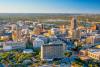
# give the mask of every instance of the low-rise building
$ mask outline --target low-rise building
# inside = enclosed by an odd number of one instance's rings
[[[99,60],[100,60],[100,49],[88,49],[88,56],[94,59]]]
[[[25,49],[26,45],[25,47],[25,42],[20,42],[8,41],[9,42],[5,42],[3,45],[3,50],[7,50],[18,49]]]

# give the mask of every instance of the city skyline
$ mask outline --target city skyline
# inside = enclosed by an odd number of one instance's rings
[[[1,0],[0,3],[0,13],[87,13],[100,14],[100,10],[99,6],[100,7],[99,3],[100,1],[98,0]]]

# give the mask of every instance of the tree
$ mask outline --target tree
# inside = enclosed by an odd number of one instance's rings
[[[71,65],[71,61],[70,58],[72,54],[72,52],[65,52],[64,55],[69,58],[69,61]]]
[[[72,54],[72,52],[65,52],[64,55],[68,57],[70,57]]]
[[[77,42],[77,47],[76,45],[74,49],[73,47],[73,50],[79,52],[81,49],[83,45],[83,43],[79,42]]]
[[[85,63],[86,62],[80,59],[81,58],[76,58],[74,62],[79,66],[77,67],[83,67],[83,66]]]
[[[5,52],[5,53],[0,54],[1,57],[0,62],[6,65],[6,67],[8,67],[9,61],[10,63],[9,56],[10,58],[10,53],[9,52]]]
[[[88,64],[89,67],[93,67],[93,65],[92,64]]]

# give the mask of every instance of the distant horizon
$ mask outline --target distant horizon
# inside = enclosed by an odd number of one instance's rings
[[[61,13],[59,12],[59,13],[56,12],[51,12],[51,13],[50,12],[47,13],[47,12],[43,13],[41,11],[40,14],[100,14],[100,13],[62,13],[62,12]],[[32,13],[32,12],[20,12],[20,13],[23,13],[23,14],[26,13],[29,14]],[[8,14],[11,13],[14,14],[15,12],[4,13],[4,14]],[[39,13],[36,12],[33,12],[34,14],[39,14]],[[19,12],[16,12],[16,13],[19,13]],[[3,13],[0,13],[0,14],[3,14]]]
[[[49,13],[51,12],[46,13],[48,12],[40,12],[42,13],[33,12],[33,14],[95,14],[100,14],[100,13],[66,13],[60,12],[62,13],[53,12]],[[14,13],[19,14],[32,14],[31,12],[20,12],[22,13],[16,12],[8,12],[6,13],[0,13],[1,14],[16,14]]]

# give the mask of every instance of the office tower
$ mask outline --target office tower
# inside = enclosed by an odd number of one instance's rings
[[[75,17],[73,17],[71,21],[71,28],[70,26],[71,35],[72,39],[79,39],[80,37],[80,30],[78,29],[78,25],[77,18]]]
[[[71,20],[71,30],[76,30],[78,27],[77,18],[75,17],[74,16]]]

